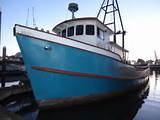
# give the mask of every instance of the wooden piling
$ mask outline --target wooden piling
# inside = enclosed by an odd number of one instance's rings
[[[2,72],[6,71],[6,62],[5,64],[6,58],[6,47],[3,47],[2,61]],[[1,87],[4,88],[5,86],[5,77],[6,76],[2,75],[1,83]]]

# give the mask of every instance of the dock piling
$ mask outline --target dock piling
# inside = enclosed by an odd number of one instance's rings
[[[2,72],[5,72],[6,70],[6,61],[5,63],[6,59],[6,47],[3,47],[2,60]],[[5,86],[5,77],[6,76],[2,75],[1,83],[1,87],[4,88]]]

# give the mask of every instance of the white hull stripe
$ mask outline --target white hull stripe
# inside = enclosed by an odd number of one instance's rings
[[[118,60],[121,61],[120,57],[118,55],[106,50],[92,46],[87,44],[72,40],[65,38],[52,34],[47,34],[49,33],[39,31],[34,29],[19,25],[16,25],[15,28],[15,34],[20,34],[36,38],[42,39],[46,41],[54,42],[60,44],[73,47],[78,48],[84,50],[85,50],[96,53],[106,56],[108,56]]]

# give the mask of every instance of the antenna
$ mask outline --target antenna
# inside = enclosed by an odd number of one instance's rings
[[[29,13],[29,8],[28,8],[26,20],[26,26],[28,26]]]
[[[33,25],[33,27],[36,27],[36,24],[34,14],[34,7],[32,7],[32,17],[30,17],[34,19],[32,19]],[[29,25],[29,21],[30,13],[29,14],[30,10],[29,8],[28,8],[26,20],[26,25],[27,27]]]
[[[97,15],[97,19],[98,18],[100,17],[100,13],[101,15],[103,10],[103,16],[104,14],[103,19],[103,24],[104,24],[109,27],[111,25],[113,25],[112,30],[113,28],[114,33],[113,40],[115,44],[116,42],[116,35],[122,34],[122,46],[124,49],[124,37],[126,33],[126,31],[124,29],[122,20],[118,4],[117,0],[103,0],[101,7]],[[116,15],[118,14],[119,19],[121,27],[121,31],[120,29],[117,33],[116,26]],[[106,23],[106,15],[109,15],[107,14],[111,14],[113,19],[114,20],[108,23]]]
[[[34,7],[32,7],[32,11],[33,23],[33,27],[36,27],[36,24],[34,14]]]
[[[78,9],[78,4],[74,3],[70,3],[68,7],[68,9],[71,13],[72,11],[72,19],[75,19],[74,13],[78,11],[79,7]]]

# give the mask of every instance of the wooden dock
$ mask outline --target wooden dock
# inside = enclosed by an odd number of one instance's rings
[[[25,95],[27,95],[27,93],[32,93],[32,90],[30,86],[26,71],[25,72],[25,67],[23,62],[22,57],[14,55],[15,56],[7,56],[6,53],[6,47],[3,47],[3,53],[1,58],[0,56],[0,81],[1,85],[0,90],[0,120],[22,120],[23,118],[19,115],[16,114],[12,112],[10,112],[5,109],[5,105],[10,104],[8,103],[12,101],[10,100],[15,100],[20,98],[18,97],[21,97]],[[14,82],[17,81],[19,82],[19,84],[10,86],[8,88],[5,83]],[[22,97],[21,99],[23,99]]]
[[[24,86],[17,85],[15,86],[13,86],[4,88],[0,88],[0,103],[7,99],[8,98],[15,95],[27,93],[25,92],[32,92],[32,89],[28,86],[26,86],[22,85]]]
[[[28,79],[27,74],[25,70],[25,67],[23,62],[22,57],[18,56],[14,55],[16,56],[7,56],[6,53],[6,47],[3,47],[3,53],[1,58],[0,56],[0,79],[1,87],[5,87],[5,83],[8,82],[12,82],[19,81],[23,83],[27,82]]]
[[[151,70],[160,71],[160,65],[156,65],[152,64],[154,65],[149,65],[149,67]]]

